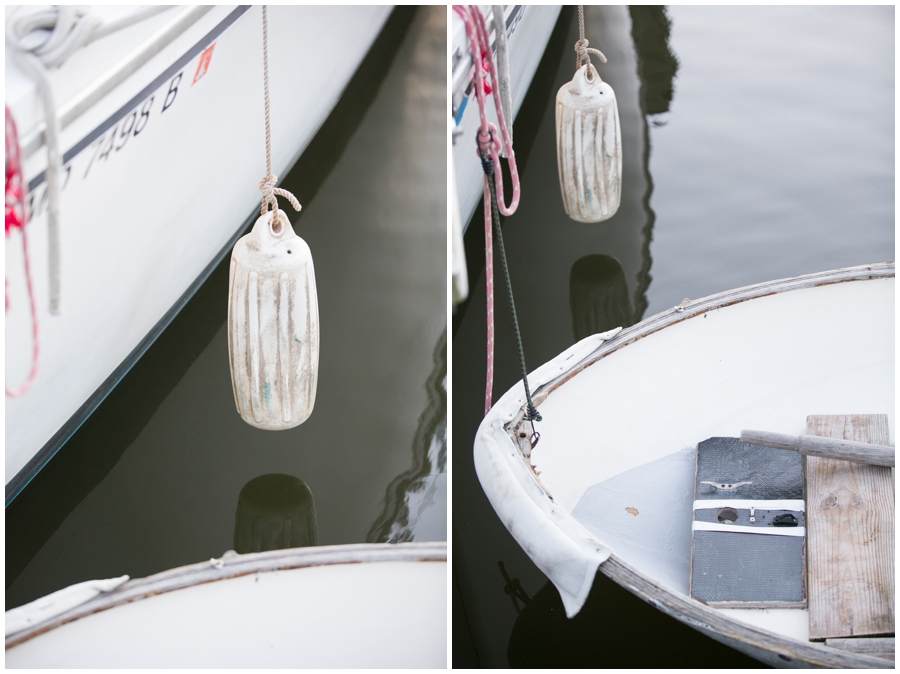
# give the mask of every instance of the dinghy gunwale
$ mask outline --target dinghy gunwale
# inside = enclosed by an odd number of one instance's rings
[[[821,667],[891,667],[893,662],[871,656],[862,657],[825,646],[779,635],[740,621],[655,581],[626,562],[560,507],[534,470],[529,459],[531,447],[522,427],[525,413],[523,386],[520,382],[498,401],[482,423],[475,445],[475,464],[479,478],[497,514],[535,563],[557,586],[569,617],[575,615],[583,604],[598,569],[613,580],[666,613],[726,643],[775,666],[789,666],[790,660]],[[530,374],[529,379],[537,406],[571,378],[612,353],[666,327],[737,303],[790,291],[856,281],[894,278],[894,262],[884,262],[821,272],[756,284],[711,295],[659,313],[629,328],[586,338]],[[559,565],[546,545],[537,546],[522,540],[523,529],[536,528],[538,524],[524,522],[523,515],[533,510],[533,505],[544,511],[543,529],[556,528],[554,539],[563,536],[586,552],[581,557],[568,555],[565,577],[553,574]],[[498,470],[499,464],[490,467],[489,447],[483,443],[493,431],[489,444],[499,448],[504,436],[517,451],[503,452],[509,471],[505,480]],[[511,497],[517,487],[508,483],[510,472],[518,473],[520,494]],[[532,507],[522,508],[525,500],[532,500]],[[605,559],[596,558],[602,549]]]
[[[412,542],[393,544],[379,543],[351,544],[272,550],[258,553],[236,554],[167,570],[147,577],[130,580],[114,590],[100,595],[61,614],[6,637],[6,651],[67,623],[113,608],[163,594],[213,582],[228,580],[256,573],[292,570],[322,566],[362,564],[386,562],[447,562],[447,542]]]
[[[613,553],[609,559],[598,567],[603,574],[641,599],[666,614],[729,646],[739,650],[774,667],[797,666],[791,662],[798,661],[803,665],[826,668],[894,668],[894,661],[886,659],[832,648],[823,643],[805,642],[776,634],[742,623],[718,609],[713,608],[654,581]]]

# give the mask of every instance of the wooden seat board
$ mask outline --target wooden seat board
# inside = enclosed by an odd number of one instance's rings
[[[808,525],[808,566],[809,637],[812,642],[835,638],[894,635],[894,501],[891,468],[808,456],[806,462]],[[807,434],[886,445],[889,441],[887,416],[882,414],[867,415],[816,415],[807,417]]]

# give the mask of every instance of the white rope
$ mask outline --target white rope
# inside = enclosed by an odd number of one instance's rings
[[[81,6],[57,6],[50,9],[11,19],[7,25],[6,42],[16,63],[35,83],[44,111],[46,125],[45,136],[47,144],[48,160],[46,172],[48,211],[48,249],[49,309],[51,314],[58,315],[60,311],[59,178],[62,171],[62,159],[59,147],[60,123],[48,75],[48,68],[58,68],[79,49],[95,40],[170,8],[169,6],[158,6],[139,11],[104,26],[98,17]]]
[[[264,86],[265,126],[266,150],[266,165],[267,175],[260,180],[259,188],[262,193],[261,215],[265,215],[269,210],[269,205],[277,212],[278,206],[275,194],[287,198],[296,211],[301,211],[301,205],[294,195],[288,191],[275,186],[279,178],[272,173],[270,107],[268,61],[268,41],[267,6],[263,5],[262,9],[263,27],[263,52]]]
[[[513,123],[510,70],[506,29],[504,18],[504,6],[491,6],[495,34],[496,60],[499,82],[499,87],[501,103],[510,141],[513,139]],[[506,147],[500,155],[507,157]]]
[[[62,171],[62,160],[59,149],[60,124],[51,87],[47,75],[47,71],[39,57],[32,53],[11,49],[10,52],[18,65],[35,83],[37,91],[45,112],[46,125],[45,134],[48,155],[46,173],[48,205],[48,263],[49,285],[49,310],[51,314],[58,315],[60,302],[60,258],[59,235],[59,177]]]
[[[574,48],[577,54],[576,70],[580,68],[583,63],[590,63],[589,53],[594,53],[602,63],[606,63],[607,59],[603,53],[598,50],[593,48],[589,48],[589,41],[585,38],[584,25],[584,16],[583,5],[578,5],[579,19],[579,32],[580,38],[576,43]]]

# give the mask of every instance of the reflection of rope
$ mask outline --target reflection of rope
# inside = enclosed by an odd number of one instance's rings
[[[511,599],[517,614],[520,614],[522,609],[518,606],[517,598],[523,602],[526,606],[530,606],[534,604],[534,600],[529,596],[522,586],[519,579],[510,579],[510,578],[501,559],[498,563],[498,565],[505,582],[504,591]]]
[[[589,53],[593,53],[600,59],[602,63],[606,63],[607,59],[603,53],[598,50],[593,48],[589,48],[589,41],[585,38],[584,25],[584,18],[583,5],[578,5],[579,19],[579,32],[580,38],[576,43],[574,48],[577,54],[576,70],[580,68],[583,63],[590,63]]]
[[[263,51],[264,85],[265,123],[266,151],[266,163],[267,175],[260,180],[259,188],[262,193],[261,215],[266,215],[271,204],[273,211],[278,209],[276,194],[288,199],[296,211],[301,211],[301,206],[295,196],[285,189],[275,187],[279,178],[272,173],[271,146],[270,101],[269,92],[268,55],[268,45],[267,6],[263,5],[262,9],[263,27]]]

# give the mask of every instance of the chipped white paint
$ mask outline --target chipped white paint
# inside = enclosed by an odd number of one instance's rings
[[[571,82],[564,85],[557,94],[556,115],[557,150],[560,184],[565,209],[570,218],[580,222],[600,222],[611,218],[619,207],[621,195],[622,157],[621,135],[615,94],[611,86],[602,80],[593,65],[589,63],[577,70]]]
[[[229,286],[228,329],[231,372],[237,409],[244,421],[255,427],[267,430],[283,430],[302,424],[311,414],[315,400],[318,367],[319,335],[317,296],[312,258],[307,244],[295,234],[284,212],[279,210],[275,218],[272,211],[259,218],[250,233],[240,239],[233,250]]]

